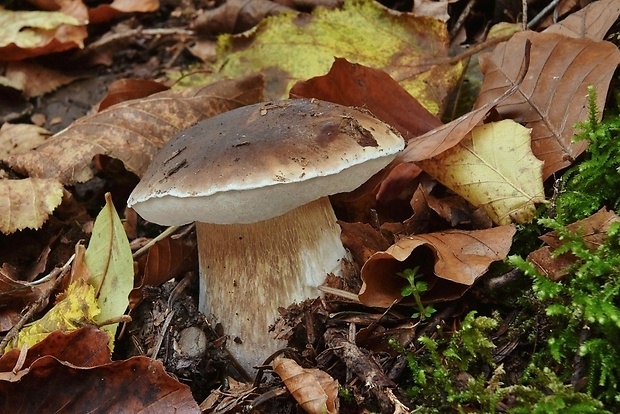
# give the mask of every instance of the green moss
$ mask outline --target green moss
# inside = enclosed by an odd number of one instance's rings
[[[555,210],[556,218],[562,223],[567,224],[584,218],[594,213],[603,206],[607,206],[611,209],[616,210],[620,207],[620,147],[619,143],[620,117],[616,115],[611,115],[603,122],[598,121],[599,111],[596,105],[596,93],[594,88],[588,88],[589,113],[588,120],[576,126],[582,131],[576,136],[574,140],[586,140],[590,142],[583,159],[565,173],[561,181],[561,190],[555,201]]]

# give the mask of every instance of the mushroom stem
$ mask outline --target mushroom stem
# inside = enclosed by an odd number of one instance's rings
[[[276,321],[279,308],[320,295],[318,288],[329,272],[339,274],[341,261],[347,254],[340,240],[340,229],[328,198],[324,197],[316,201],[301,206],[275,218],[250,224],[232,224],[222,225],[196,222],[199,251],[200,283],[199,308],[211,320],[221,323],[225,333],[232,338],[227,344],[230,351],[248,372],[253,372],[252,367],[262,363],[269,355],[286,345],[286,341],[275,339],[268,327]]]

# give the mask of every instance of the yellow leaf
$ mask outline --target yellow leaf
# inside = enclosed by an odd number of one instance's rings
[[[533,219],[535,212],[535,203],[545,203],[542,174],[543,162],[534,157],[531,148],[530,130],[511,120],[506,120],[475,127],[459,144],[433,158],[419,162],[420,166],[443,184],[475,206],[482,206],[496,224],[504,225],[512,222],[527,223]]]
[[[318,7],[311,15],[288,13],[266,18],[254,30],[238,35],[222,35],[218,40],[218,58],[213,70],[216,78],[235,78],[249,73],[262,72],[266,77],[266,99],[288,98],[288,92],[294,83],[327,73],[334,62],[334,57],[346,58],[348,61],[384,70],[433,114],[437,114],[448,90],[460,77],[463,65],[428,65],[421,69],[420,64],[448,56],[448,36],[445,23],[433,18],[391,11],[372,0],[347,0],[342,8],[329,10]]]
[[[29,178],[20,180],[12,180],[6,179],[0,180],[0,223],[0,231],[5,234],[10,234],[16,231],[28,228],[37,229],[41,227],[56,207],[61,203],[63,195],[63,186],[55,179],[48,179]]]
[[[41,341],[50,333],[56,330],[60,330],[64,332],[71,332],[87,324],[92,324],[100,310],[95,299],[95,292],[93,287],[81,281],[70,284],[63,296],[63,299],[56,303],[42,318],[27,325],[20,331],[17,340],[17,344],[12,348],[21,348],[24,343],[30,347]]]
[[[60,12],[34,11],[11,11],[0,8],[0,47],[4,47],[12,43],[21,48],[32,48],[44,46],[49,40],[49,31],[55,29],[64,24],[76,26],[81,24],[76,18]]]
[[[88,283],[95,288],[97,302],[102,311],[94,321],[100,323],[123,315],[129,303],[128,296],[133,286],[133,260],[128,240],[119,217],[108,193],[106,197],[106,204],[97,217],[93,229],[92,236],[85,254],[84,261],[91,275]],[[110,334],[112,344],[118,323],[101,327]]]

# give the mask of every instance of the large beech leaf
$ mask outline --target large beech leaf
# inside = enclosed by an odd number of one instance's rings
[[[477,126],[457,145],[435,157],[418,163],[424,170],[443,184],[475,206],[482,206],[494,222],[501,225],[508,224],[513,221],[524,223],[530,222],[535,216],[535,204],[545,202],[542,174],[542,162],[532,155],[529,130],[510,120]]]
[[[111,200],[111,196],[106,193],[106,204],[95,220],[91,238],[84,256],[84,262],[91,276],[88,282],[95,289],[97,301],[101,311],[94,319],[95,322],[103,322],[123,315],[129,304],[128,296],[133,287],[134,273],[131,249],[121,221]],[[106,325],[101,329],[107,330],[113,340],[118,323]]]
[[[29,179],[16,180],[4,179],[0,180],[0,212],[0,231],[5,234],[10,234],[18,230],[22,230],[27,228],[36,229],[40,228],[45,222],[54,209],[60,205],[63,197],[63,186],[54,179]]]
[[[448,53],[447,45],[449,40],[445,24],[437,19],[390,11],[372,0],[347,0],[342,8],[330,10],[318,8],[311,14],[287,14],[265,18],[252,32],[234,36],[224,35],[219,38],[218,60],[213,66],[217,77],[233,78],[261,70],[267,78],[266,97],[270,99],[284,98],[293,84],[297,81],[325,74],[331,66],[336,56],[371,67],[382,69],[398,82],[434,115],[439,112],[444,98],[461,73],[462,65],[429,64],[433,59],[446,57]]]
[[[360,301],[369,306],[387,307],[402,299],[401,291],[406,285],[406,280],[396,274],[408,268],[419,267],[430,288],[422,297],[424,301],[447,300],[458,298],[473,284],[476,279],[485,273],[491,263],[505,258],[512,244],[512,237],[516,230],[513,225],[482,230],[470,231],[455,230],[438,233],[431,233],[402,238],[384,252],[378,252],[369,258],[361,270],[363,285],[359,294]]]
[[[6,161],[12,168],[21,173],[33,177],[55,178],[67,185],[88,180],[93,177],[91,161],[94,156],[99,154],[108,155],[124,162],[126,168],[140,176],[145,171],[153,156],[164,143],[182,130],[205,118],[246,105],[262,101],[262,77],[258,75],[250,75],[241,79],[219,82],[200,88],[160,92],[143,99],[133,100],[114,105],[99,113],[81,118],[30,152],[10,156]]]
[[[515,93],[497,105],[496,109],[503,118],[512,119],[532,129],[532,148],[535,155],[544,162],[543,175],[545,179],[557,171],[570,165],[577,156],[583,152],[588,145],[587,141],[572,141],[575,133],[574,124],[587,119],[587,86],[594,86],[598,93],[597,105],[603,108],[610,80],[620,60],[620,52],[614,44],[607,42],[599,42],[588,39],[576,39],[553,33],[520,32],[514,35],[508,42],[498,45],[492,53],[480,56],[480,65],[485,77],[480,93],[475,105],[479,107],[495,99],[514,84],[517,77],[519,56],[527,39],[532,42],[530,66],[525,78]]]

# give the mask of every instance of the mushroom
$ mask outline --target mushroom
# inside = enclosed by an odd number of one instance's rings
[[[340,274],[341,261],[347,254],[340,240],[340,229],[327,195],[354,190],[387,165],[404,146],[403,137],[365,111],[317,100],[294,99],[256,104],[233,110],[205,120],[183,131],[159,151],[127,202],[146,220],[163,225],[181,225],[196,221],[200,274],[199,308],[210,320],[220,322],[225,333],[234,339],[226,345],[242,367],[249,371],[286,343],[271,336],[269,327],[278,317],[278,308],[321,295],[318,289],[328,273]]]

